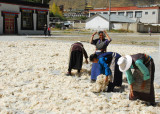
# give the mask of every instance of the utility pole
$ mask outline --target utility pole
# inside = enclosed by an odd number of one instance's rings
[[[111,23],[110,22],[111,10],[111,0],[109,0],[109,30],[110,32],[110,27]]]

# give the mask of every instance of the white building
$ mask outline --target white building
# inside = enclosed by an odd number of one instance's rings
[[[153,7],[138,7],[134,6],[132,7],[112,7],[111,10],[111,15],[117,15],[126,16],[138,22],[145,23],[150,23],[148,24],[152,23],[156,24],[160,23],[160,7],[157,6]],[[109,8],[105,8],[107,9],[94,9],[89,11],[89,17],[90,17],[96,14],[109,14]]]
[[[48,9],[49,11],[49,6],[45,4],[34,3],[21,1],[19,0],[1,0],[0,3],[0,34],[27,34],[43,34],[44,26],[46,23],[48,26],[49,18],[49,14]]]
[[[109,28],[109,15],[107,14],[97,14],[93,16],[86,20],[86,24],[85,28],[87,29],[98,30],[108,30]],[[122,29],[122,24],[127,23],[135,23],[135,21],[125,16],[113,15],[111,15],[110,18],[110,23],[111,21],[110,28],[112,29],[119,30],[117,29]]]

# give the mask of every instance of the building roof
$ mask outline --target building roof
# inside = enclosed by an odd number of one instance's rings
[[[130,7],[113,7],[112,6],[111,11],[120,11],[133,10],[143,10],[156,9],[160,9],[160,7],[159,6],[151,7],[142,7],[132,6]],[[107,9],[93,9],[89,11],[91,12],[93,12],[98,11],[96,12],[101,11],[109,11],[109,8],[105,8]]]
[[[110,17],[110,21],[113,22],[127,23],[134,23],[137,22],[125,16],[115,15],[111,15]],[[102,17],[103,18],[108,21],[109,21],[109,15],[107,14],[97,14],[93,16],[86,20],[86,22],[87,22],[98,16]]]
[[[49,5],[47,4],[36,3],[30,2],[19,0],[0,0],[0,4],[1,3],[13,4],[18,5],[31,6],[36,7],[49,8]]]

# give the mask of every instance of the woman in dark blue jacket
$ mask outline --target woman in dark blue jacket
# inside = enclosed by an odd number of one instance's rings
[[[109,83],[107,92],[113,91],[114,87],[117,86],[121,86],[122,84],[122,71],[121,73],[117,64],[118,59],[122,56],[117,53],[110,52],[104,53],[99,56],[96,54],[92,54],[90,57],[90,61],[96,64],[98,64],[96,68],[94,68],[96,71],[97,75],[103,74],[106,75],[106,83],[110,77],[110,83]],[[97,77],[96,78],[97,80]]]

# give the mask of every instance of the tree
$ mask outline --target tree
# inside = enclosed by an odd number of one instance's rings
[[[60,11],[60,8],[53,2],[52,6],[51,4],[49,8],[50,14],[51,15],[57,17],[58,17],[63,20],[64,19],[62,11]]]

